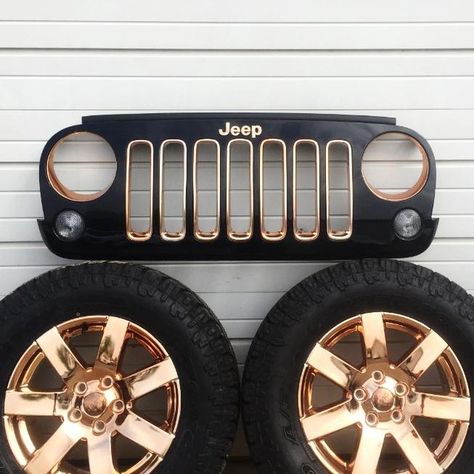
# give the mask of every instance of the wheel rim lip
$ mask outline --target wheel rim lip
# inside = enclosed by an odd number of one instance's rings
[[[66,343],[76,335],[89,330],[103,332],[109,318],[122,319],[128,323],[127,338],[138,339],[146,350],[154,356],[163,359],[168,358],[173,362],[170,356],[161,342],[143,327],[121,316],[107,315],[88,315],[68,319],[61,323],[55,325]],[[25,420],[29,415],[3,415],[4,427],[8,444],[19,466],[25,467],[28,462],[38,448],[34,444]],[[14,390],[24,386],[25,379],[29,382],[45,357],[35,340],[20,357],[13,370],[8,382],[7,390]],[[167,392],[167,404],[168,416],[166,422],[170,434],[175,435],[179,425],[182,401],[180,381],[179,377],[165,385]],[[149,451],[143,458],[125,470],[122,474],[140,474],[152,472],[165,458]],[[76,468],[68,464],[68,470],[57,469],[58,474],[85,473],[81,468]],[[95,380],[93,371],[87,371],[86,383]],[[110,404],[101,416],[107,411],[112,411],[112,404]],[[101,375],[108,376],[109,372],[105,371]],[[62,423],[70,423],[65,418]],[[64,464],[64,458],[59,464]],[[117,378],[122,379],[121,374]]]
[[[352,471],[351,463],[344,462],[330,447],[324,437],[312,440],[308,439],[302,424],[303,420],[308,416],[315,413],[310,411],[313,388],[314,378],[318,372],[308,364],[309,356],[306,360],[299,380],[297,397],[298,411],[303,437],[320,462],[333,474],[342,474]],[[440,464],[443,471],[455,460],[465,441],[470,421],[449,420],[459,425],[456,434],[452,425],[448,422],[446,431],[438,446],[432,453],[436,454],[444,443],[444,449],[451,447]],[[348,327],[352,325],[360,326],[362,316],[368,313],[363,313],[348,318],[327,331],[316,344],[332,347],[340,340],[349,334],[355,332],[354,330],[349,331]],[[435,331],[419,321],[407,316],[392,312],[382,312],[385,331],[390,324],[410,323],[404,327],[400,326],[396,328],[404,332],[409,332],[414,329],[421,331],[425,335]],[[448,354],[449,360],[453,365],[452,369],[456,372],[455,376],[460,380],[456,381],[462,389],[462,396],[469,397],[469,386],[463,368],[451,347],[448,345],[443,355]],[[402,474],[408,474],[412,473],[410,466],[406,471],[396,471]],[[357,427],[361,433],[359,423],[354,423]],[[361,345],[363,350],[364,344],[361,337]],[[455,435],[455,440],[451,439]]]

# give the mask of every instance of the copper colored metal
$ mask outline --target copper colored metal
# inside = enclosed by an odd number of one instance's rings
[[[414,144],[417,148],[422,158],[422,166],[420,174],[415,184],[405,191],[393,194],[384,192],[371,184],[364,172],[364,168],[362,165],[362,175],[365,183],[370,190],[378,197],[385,200],[395,202],[403,201],[412,197],[419,193],[424,187],[428,179],[430,169],[428,156],[423,146],[416,140],[412,137],[404,133],[404,138]],[[389,134],[382,134],[375,139],[379,139],[385,135],[391,135]],[[403,135],[398,132],[397,135]]]
[[[332,329],[321,338],[310,353],[303,368],[298,389],[299,414],[302,428],[309,445],[321,463],[333,474],[378,474],[393,472],[408,474],[431,474],[444,472],[457,456],[465,440],[471,416],[471,402],[467,380],[461,364],[448,344],[434,331],[425,325],[407,316],[390,313],[367,313],[350,318]],[[360,335],[361,347],[364,357],[361,367],[355,367],[334,354],[333,349],[340,340],[356,333]],[[413,337],[415,345],[402,360],[391,360],[386,333],[387,328]],[[443,375],[445,382],[442,386],[444,393],[427,393],[417,387],[417,383],[422,375],[434,364]],[[329,441],[331,434],[347,429],[358,431],[359,441],[350,457],[338,451],[337,446]],[[422,416],[428,424],[433,419],[446,421],[444,431],[434,445],[418,433],[414,419]],[[318,408],[318,393],[321,389],[315,382],[320,375],[342,390],[344,394],[341,400]],[[387,467],[382,449],[387,436],[394,439],[400,450],[400,465]]]
[[[70,450],[81,441],[87,441],[88,459],[91,474],[117,473],[120,454],[115,447],[113,440],[119,433],[142,447],[147,453],[132,466],[127,468],[126,473],[137,474],[152,472],[165,456],[174,440],[181,410],[181,393],[179,379],[171,359],[161,343],[148,332],[139,326],[124,319],[110,316],[86,316],[71,320],[50,329],[27,349],[18,362],[10,378],[5,397],[4,410],[4,422],[8,444],[17,462],[26,473],[35,474],[55,472],[64,473],[79,472],[65,458]],[[158,426],[139,416],[133,409],[133,402],[139,398],[162,387],[166,390],[166,419]],[[155,361],[151,367],[124,377],[120,368],[120,359],[123,354],[125,343],[129,338],[139,342]],[[91,331],[103,333],[94,363],[89,366],[81,362],[68,342],[76,335]],[[48,360],[62,380],[63,386],[57,391],[38,392],[29,387],[44,358]],[[37,425],[28,421],[30,416],[43,417],[55,417],[59,422],[59,428],[43,443],[39,445],[36,433]]]
[[[194,144],[193,165],[193,199],[194,207],[193,212],[194,234],[196,239],[204,241],[210,241],[215,239],[218,237],[220,230],[220,144],[216,140],[208,139],[200,139]],[[209,231],[202,230],[200,226],[199,205],[199,182],[198,178],[199,152],[200,147],[207,144],[213,145],[215,149],[216,177],[215,181],[216,187],[215,196],[216,202],[215,223],[214,228]]]
[[[278,241],[284,239],[286,235],[288,223],[287,214],[287,169],[286,146],[284,141],[277,139],[267,139],[262,141],[260,148],[260,217],[261,237],[266,240],[271,241]],[[265,148],[272,144],[277,145],[281,150],[281,161],[282,175],[281,184],[282,188],[281,207],[281,221],[280,228],[275,231],[271,231],[266,228],[265,221]]]
[[[331,240],[340,241],[346,240],[351,237],[353,228],[353,175],[352,152],[352,148],[350,143],[344,140],[332,140],[326,144],[326,202],[327,224],[327,232],[328,236]],[[345,229],[336,229],[333,225],[333,220],[331,210],[331,198],[330,194],[331,188],[330,184],[331,174],[330,170],[331,148],[335,145],[342,145],[346,148],[347,154],[347,169],[348,191],[349,195],[348,200],[348,223]]]
[[[153,231],[153,200],[154,178],[154,148],[152,143],[147,140],[136,140],[129,143],[127,147],[126,177],[125,186],[125,217],[127,238],[132,241],[141,242],[145,242],[151,238]],[[149,208],[148,223],[148,228],[144,231],[138,231],[134,230],[131,222],[132,216],[131,204],[132,198],[132,188],[131,184],[133,160],[132,159],[132,152],[135,147],[142,145],[148,146],[150,158],[149,184],[149,193],[148,204]]]
[[[300,139],[295,142],[293,146],[293,232],[296,239],[302,241],[310,241],[314,240],[319,236],[320,228],[320,152],[319,145],[316,141],[308,139]],[[314,224],[312,228],[308,230],[302,229],[299,224],[298,213],[298,153],[299,148],[305,145],[308,145],[314,148],[315,166],[315,209]]]
[[[57,176],[55,169],[55,156],[58,149],[67,140],[74,136],[85,135],[83,134],[96,135],[89,132],[73,132],[58,141],[51,150],[47,158],[46,173],[49,183],[58,194],[67,199],[74,202],[86,202],[95,200],[104,194],[108,190],[110,186],[108,186],[104,189],[95,193],[89,194],[83,194],[75,192],[66,187]],[[97,138],[102,140],[102,137],[97,135]]]
[[[184,141],[177,139],[169,139],[162,142],[160,149],[160,231],[160,235],[163,240],[168,241],[179,241],[185,238],[186,232],[186,206],[187,174],[187,147]],[[179,145],[182,149],[183,176],[182,185],[181,216],[181,228],[177,231],[172,231],[168,230],[166,225],[165,208],[164,174],[165,156],[166,148],[171,145]]]
[[[227,235],[230,240],[237,241],[243,241],[248,240],[252,237],[253,233],[254,203],[254,181],[253,177],[254,167],[254,156],[253,145],[251,141],[246,139],[233,139],[228,142],[227,149],[226,174],[226,211]],[[237,231],[233,225],[232,206],[232,191],[231,187],[232,169],[232,155],[233,147],[242,144],[248,147],[248,164],[249,202],[249,207],[248,211],[249,215],[249,223],[247,229],[243,231]]]

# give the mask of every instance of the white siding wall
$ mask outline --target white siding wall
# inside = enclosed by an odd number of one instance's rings
[[[35,220],[42,214],[38,189],[37,164],[44,142],[57,130],[80,121],[82,114],[158,111],[242,111],[323,112],[387,115],[397,117],[399,123],[415,129],[430,140],[438,161],[438,187],[435,212],[442,219],[434,246],[414,260],[446,275],[474,292],[474,5],[469,1],[400,1],[395,5],[373,0],[322,2],[255,1],[223,2],[204,0],[199,2],[111,1],[64,2],[60,0],[28,1],[3,3],[0,15],[0,295],[4,295],[32,277],[66,262],[50,254],[41,241]],[[200,294],[221,318],[235,346],[239,363],[243,364],[250,341],[265,314],[284,292],[304,277],[328,264],[306,262],[302,263],[257,263],[163,264],[155,266],[184,282]]]

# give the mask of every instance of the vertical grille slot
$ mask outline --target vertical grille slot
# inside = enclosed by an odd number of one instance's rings
[[[287,231],[287,172],[286,145],[282,140],[274,139],[267,139],[262,142],[260,148],[260,214],[261,234],[264,239],[272,241],[282,240],[285,236]]]
[[[326,189],[327,223],[327,232],[330,239],[335,240],[346,240],[350,238],[352,234],[353,220],[353,194],[352,171],[352,151],[351,146],[347,141],[341,140],[334,140],[327,143],[326,151]]]
[[[160,234],[162,239],[168,241],[178,241],[184,239],[186,232],[186,195],[187,173],[187,150],[186,145],[182,140],[170,139],[163,142],[160,149]]]
[[[129,240],[140,242],[146,241],[150,239],[153,231],[153,157],[154,152],[152,143],[146,140],[136,140],[129,143],[127,150],[126,173],[126,201],[125,205],[126,209],[126,233]],[[146,208],[145,215],[140,214]]]
[[[312,140],[304,139],[295,142],[293,149],[293,230],[295,238],[302,241],[309,241],[314,240],[318,237],[320,229],[320,156],[318,143]]]
[[[193,212],[194,232],[195,237],[200,240],[214,240],[219,234],[220,198],[220,147],[217,141],[209,139],[203,139],[197,141],[194,146],[193,165],[193,180],[194,208]]]
[[[253,195],[253,145],[249,140],[241,139],[234,139],[229,142],[227,148],[226,187],[226,208],[227,234],[229,239],[238,241],[247,240],[251,238],[253,231],[254,200]]]

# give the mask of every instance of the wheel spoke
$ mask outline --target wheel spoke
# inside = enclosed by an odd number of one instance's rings
[[[178,378],[173,362],[170,358],[166,358],[161,362],[140,371],[125,378],[124,381],[126,383],[130,396],[134,399],[141,397],[149,393]]]
[[[97,363],[98,363],[108,368],[115,373],[121,356],[129,323],[123,319],[115,317],[108,317],[99,348],[97,356]]]
[[[418,392],[417,404],[419,411],[414,414],[425,417],[448,420],[466,421],[470,421],[471,401],[469,397],[456,397],[425,393]]]
[[[99,437],[97,436],[89,437],[87,442],[88,444],[88,453],[90,474],[115,474],[119,472],[115,468],[112,450],[112,439],[109,435]]]
[[[366,356],[366,360],[375,360],[388,359],[387,344],[383,317],[383,313],[379,312],[375,312],[373,313],[367,313],[362,315],[362,324],[363,334]]]
[[[133,413],[130,413],[121,425],[117,426],[117,430],[124,436],[153,453],[157,454],[161,457],[164,457],[175,437],[173,434],[168,433]]]
[[[434,474],[441,473],[443,470],[438,463],[433,454],[429,449],[414,427],[412,426],[410,430],[397,433],[396,430],[393,434],[400,447],[408,460],[413,466],[418,474]]]
[[[5,397],[5,403],[4,414],[12,416],[16,415],[21,416],[54,416],[56,413],[56,405],[57,399],[60,393],[52,392],[43,392],[21,391],[7,390]]]
[[[447,347],[447,343],[438,335],[432,331],[421,342],[406,358],[400,365],[400,368],[408,372],[416,379],[420,378],[423,374],[441,355]]]
[[[59,333],[56,327],[54,327],[37,339],[37,343],[50,363],[66,384],[75,375],[79,372],[84,371],[84,368],[78,360],[70,348],[63,339]]]
[[[70,450],[79,440],[81,436],[79,430],[73,428],[63,423],[41,448],[35,451],[32,458],[25,467],[25,472],[32,474],[46,474],[51,472],[61,461]]]
[[[362,433],[353,467],[352,474],[358,474],[375,473],[379,462],[385,438],[385,432],[375,429],[363,428]]]
[[[309,441],[321,438],[335,432],[348,427],[356,423],[357,420],[351,414],[348,401],[340,404],[302,419],[301,420],[302,426],[306,436]]]
[[[307,363],[323,375],[338,385],[346,389],[348,389],[353,378],[358,370],[351,365],[324,348],[318,343],[313,350],[308,358]]]

